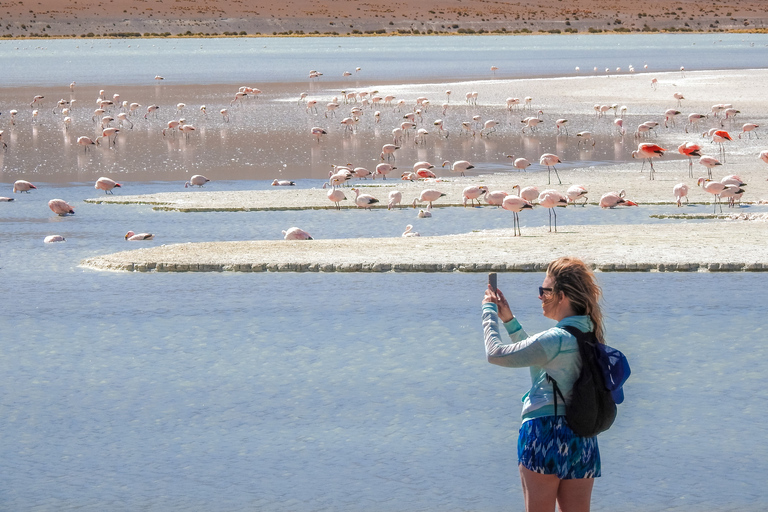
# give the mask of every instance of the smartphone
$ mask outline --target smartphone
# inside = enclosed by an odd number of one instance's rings
[[[497,288],[497,273],[493,272],[492,272],[488,274],[488,282],[494,292],[496,292]]]

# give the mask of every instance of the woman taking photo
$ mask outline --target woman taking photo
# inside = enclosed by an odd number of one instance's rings
[[[488,287],[482,305],[482,318],[487,359],[492,364],[514,368],[529,367],[532,383],[530,390],[523,397],[522,423],[518,440],[518,462],[527,512],[553,512],[556,504],[562,512],[589,512],[594,477],[599,477],[601,470],[597,437],[578,437],[566,423],[564,402],[559,398],[556,412],[553,385],[547,376],[556,381],[566,403],[570,400],[572,387],[580,372],[581,362],[576,338],[561,327],[572,326],[586,333],[594,331],[596,338],[603,344],[602,314],[598,303],[601,291],[592,272],[580,259],[564,256],[550,263],[538,293],[544,316],[558,322],[556,326],[540,333],[529,336],[514,315],[502,292]],[[503,344],[501,332],[506,332],[511,340],[510,344]]]

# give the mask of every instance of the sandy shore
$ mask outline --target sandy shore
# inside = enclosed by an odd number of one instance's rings
[[[211,3],[200,0],[127,0],[119,2],[103,2],[95,0],[44,0],[32,3],[10,0],[0,5],[3,15],[2,34],[8,37],[35,37],[125,35],[172,35],[189,34],[212,35],[235,34],[261,35],[284,34],[448,33],[568,31],[593,32],[616,30],[630,32],[666,30],[675,31],[707,31],[760,30],[768,26],[764,3],[754,0],[735,3],[717,2],[702,4],[695,0],[678,0],[671,2],[632,2],[625,0],[608,3],[586,0],[573,4],[552,0],[534,0],[524,3],[488,2],[484,0],[435,0],[428,2],[361,3],[351,0],[328,2],[324,0],[267,1],[245,2],[237,0]]]

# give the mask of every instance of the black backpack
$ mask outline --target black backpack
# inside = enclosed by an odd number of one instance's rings
[[[610,428],[616,418],[617,410],[612,391],[608,389],[604,375],[604,370],[601,366],[601,354],[607,349],[619,354],[626,369],[626,374],[618,385],[618,390],[629,375],[629,367],[622,353],[598,343],[593,332],[585,333],[571,325],[562,328],[572,334],[577,340],[582,363],[580,374],[574,384],[570,401],[567,405],[566,414],[566,419],[569,426],[576,434],[582,437],[592,437]],[[555,415],[557,415],[558,394],[565,401],[556,381],[547,374],[547,380],[552,382],[555,395]]]

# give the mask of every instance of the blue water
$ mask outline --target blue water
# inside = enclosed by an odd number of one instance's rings
[[[257,84],[269,82],[307,82],[310,69],[323,72],[322,81],[341,81],[343,72],[362,67],[361,72],[350,78],[371,81],[410,81],[486,79],[491,77],[489,69],[492,64],[499,68],[495,76],[500,78],[573,75],[578,65],[583,75],[621,67],[626,73],[630,64],[641,73],[645,64],[653,72],[677,70],[683,65],[688,70],[754,68],[764,63],[768,34],[639,34],[635,35],[427,36],[348,38],[129,39],[0,40],[0,86],[67,85],[73,80],[82,85],[129,85],[152,84],[155,75],[164,76],[168,84]]]
[[[53,170],[37,173],[13,144],[3,161],[20,172],[33,173],[38,189],[0,205],[0,280],[2,287],[0,378],[0,511],[159,511],[489,511],[522,509],[522,495],[516,465],[516,440],[522,396],[529,384],[528,371],[498,368],[485,362],[479,320],[484,274],[112,273],[79,268],[82,258],[133,248],[189,241],[279,239],[281,230],[298,224],[318,238],[398,236],[408,222],[425,236],[511,226],[509,212],[491,208],[436,208],[432,219],[416,219],[414,210],[209,213],[158,212],[146,205],[89,204],[81,201],[97,195],[89,175],[109,168],[96,157],[82,156],[83,177],[57,184],[54,172],[68,172],[69,161],[44,154]],[[609,341],[627,354],[634,369],[616,425],[600,437],[604,476],[595,483],[593,511],[758,511],[768,507],[765,411],[768,404],[764,318],[768,280],[764,273],[601,273]],[[3,84],[134,83],[105,58],[97,70],[74,47],[110,57],[108,45],[150,53],[151,45],[198,45],[218,47],[309,44],[308,40],[267,40],[49,41],[0,43]],[[558,211],[559,225],[682,222],[649,218],[650,213],[678,213],[677,207],[643,205],[623,210],[571,207]],[[535,294],[542,274],[502,274],[498,280],[529,333],[548,328]],[[128,181],[118,194],[181,190],[181,179],[162,168],[149,180]],[[659,46],[685,40],[717,53],[712,36],[650,36],[645,44]],[[207,185],[210,190],[267,189],[268,181],[221,179]],[[405,44],[407,39],[336,40],[371,56],[383,44]],[[167,78],[188,84],[201,79],[197,71],[163,58],[164,65],[180,70]],[[56,196],[71,202],[77,214],[64,219],[53,215],[45,203]],[[50,72],[8,56],[14,46],[51,64]],[[523,231],[547,223],[546,211],[535,209],[520,215]],[[154,232],[157,239],[142,245],[123,241],[126,230]],[[263,65],[246,83],[274,72],[277,81],[303,80]],[[485,38],[417,38],[427,44],[456,45]],[[224,72],[221,82],[243,83],[244,64]],[[125,56],[131,70],[150,74],[165,73]],[[68,73],[47,52],[70,51]],[[511,38],[513,44],[558,41],[557,37]],[[727,45],[764,36],[719,36]],[[66,243],[42,244],[48,234],[64,234]],[[683,207],[686,213],[710,213],[708,204]],[[599,61],[602,49],[582,54],[582,62]],[[553,258],[569,250],[552,236]],[[591,46],[607,44],[613,36],[585,38]],[[153,168],[139,152],[132,166]],[[0,195],[12,196],[7,172]],[[305,179],[298,187],[318,187],[321,180]],[[168,155],[185,145],[168,141]],[[640,35],[616,38],[626,44]],[[755,205],[741,211],[766,211]]]

